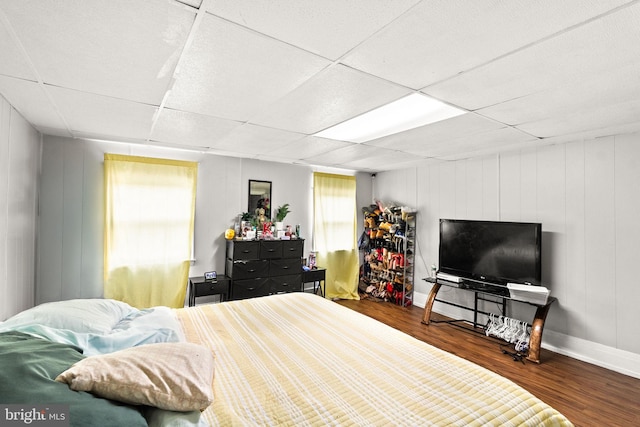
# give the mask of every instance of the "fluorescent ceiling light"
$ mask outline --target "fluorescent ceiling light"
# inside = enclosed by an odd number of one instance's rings
[[[313,136],[331,139],[360,143],[397,133],[447,119],[466,113],[466,111],[453,107],[442,102],[418,93],[414,93],[334,126],[317,133]]]

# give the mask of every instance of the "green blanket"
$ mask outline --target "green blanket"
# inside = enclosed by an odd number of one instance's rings
[[[94,396],[90,393],[73,391],[65,384],[56,382],[54,378],[84,357],[78,349],[69,345],[56,343],[18,332],[0,333],[0,404],[36,404],[40,405],[57,404],[69,405],[69,425],[81,427],[92,426],[147,426],[146,421],[138,409]]]

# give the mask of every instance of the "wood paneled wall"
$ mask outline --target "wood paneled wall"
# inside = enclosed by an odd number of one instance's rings
[[[429,265],[438,261],[438,219],[447,217],[469,219],[541,222],[543,226],[543,282],[560,301],[551,308],[545,332],[551,330],[565,337],[576,339],[629,353],[629,360],[640,360],[640,336],[637,332],[636,314],[640,301],[640,286],[637,279],[640,262],[640,156],[640,134],[631,134],[536,148],[475,159],[446,162],[434,162],[423,167],[377,174],[374,197],[415,206],[418,210],[418,258],[416,262],[416,290],[426,294],[431,286],[419,279],[426,277]],[[451,289],[443,297],[450,300],[469,303],[473,294]],[[514,304],[513,316],[526,320],[532,317],[532,308]],[[463,317],[465,313],[441,304],[436,310],[455,317]]]
[[[189,275],[201,275],[206,271],[216,270],[223,273],[225,252],[224,231],[233,225],[238,214],[247,211],[248,179],[269,180],[273,182],[272,204],[276,207],[289,202],[292,211],[285,220],[286,224],[300,224],[305,241],[305,254],[311,250],[311,218],[312,171],[310,167],[217,156],[200,152],[166,149],[138,144],[126,144],[45,136],[43,143],[41,210],[38,251],[39,259],[36,303],[76,298],[94,298],[103,296],[103,158],[105,152],[131,155],[179,159],[199,162],[198,183],[196,200],[195,259]]]
[[[38,178],[41,140],[40,134],[0,95],[0,322],[20,311],[32,306],[34,302],[36,250]]]

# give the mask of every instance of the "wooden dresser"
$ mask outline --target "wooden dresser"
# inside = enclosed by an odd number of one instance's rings
[[[226,275],[231,279],[230,292],[230,299],[243,299],[279,293],[301,291],[302,283],[302,260],[304,244],[304,239],[294,240],[254,240],[250,241],[234,240],[226,241],[226,260],[225,267]]]

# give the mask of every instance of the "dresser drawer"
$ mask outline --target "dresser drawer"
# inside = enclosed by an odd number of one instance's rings
[[[271,284],[269,278],[261,278],[255,279],[234,280],[232,287],[232,299],[243,299],[256,297],[269,295],[271,291]]]
[[[264,240],[260,242],[260,249],[259,254],[261,259],[267,259],[282,258],[283,254],[283,241],[277,240]]]
[[[302,282],[301,274],[294,274],[290,275],[286,275],[274,277],[271,278],[271,292],[275,293],[296,292],[301,290]]]
[[[188,304],[190,307],[195,305],[196,301],[196,298],[201,297],[215,295],[219,296],[218,300],[222,302],[228,299],[230,290],[229,290],[231,279],[225,275],[219,275],[216,281],[208,281],[203,276],[191,277],[189,278],[188,299]]]
[[[232,265],[232,273],[231,277],[235,280],[242,279],[266,277],[269,275],[269,260],[250,260],[248,261],[235,261]]]
[[[224,294],[228,294],[229,280],[221,280],[215,283],[211,282],[207,282],[195,283],[194,297],[198,297],[210,295]]]
[[[269,274],[272,276],[277,276],[295,274],[301,274],[302,269],[301,262],[301,258],[285,258],[281,259],[274,259],[270,260],[270,265]]]
[[[227,258],[234,260],[245,260],[258,259],[259,257],[260,245],[260,241],[227,241]]]
[[[303,254],[304,240],[282,240],[282,257],[285,258],[298,258],[298,259],[302,258]]]

